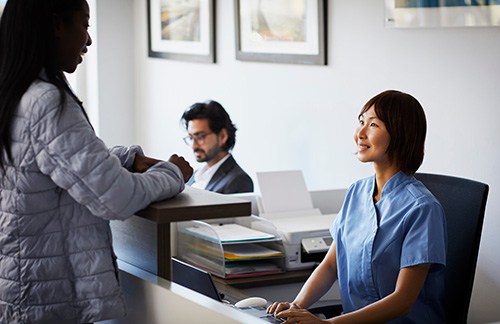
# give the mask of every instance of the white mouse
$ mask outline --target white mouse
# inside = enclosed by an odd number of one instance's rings
[[[267,304],[267,300],[263,298],[259,297],[250,297],[245,299],[244,299],[237,302],[235,305],[237,308],[250,307],[265,307]]]

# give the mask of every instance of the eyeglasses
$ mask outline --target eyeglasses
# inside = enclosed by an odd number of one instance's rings
[[[208,132],[210,133],[200,133],[192,135],[189,135],[183,138],[184,142],[189,146],[192,146],[193,142],[195,142],[199,145],[201,145],[204,143],[205,139],[208,135],[213,134],[213,132]]]

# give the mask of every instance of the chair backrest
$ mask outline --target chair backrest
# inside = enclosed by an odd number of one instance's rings
[[[447,323],[466,323],[475,274],[485,209],[489,188],[487,184],[466,179],[442,175],[418,173],[414,176],[423,183],[433,194],[443,206],[446,217],[448,238],[447,263],[445,274],[445,313]]]

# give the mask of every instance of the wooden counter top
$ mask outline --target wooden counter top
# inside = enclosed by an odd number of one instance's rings
[[[229,217],[248,216],[251,214],[251,203],[243,199],[186,186],[185,190],[173,198],[153,203],[146,208],[136,213],[137,216],[150,220],[157,223],[167,223],[180,221]]]

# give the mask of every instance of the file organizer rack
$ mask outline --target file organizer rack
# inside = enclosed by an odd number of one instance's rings
[[[272,223],[262,217],[254,216],[218,219],[207,221],[192,221],[177,223],[177,258],[181,259],[206,270],[219,277],[224,278],[252,277],[285,272],[285,250],[281,239]],[[227,239],[227,236],[221,238],[219,230],[221,225],[231,229],[234,224],[250,231],[254,222],[262,223],[260,227],[262,236],[245,236],[247,232],[240,233],[234,232],[234,239]]]

